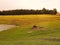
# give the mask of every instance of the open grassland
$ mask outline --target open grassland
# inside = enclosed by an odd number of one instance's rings
[[[19,27],[14,28],[0,32],[0,45],[60,45],[60,16],[54,15],[25,15],[21,16],[23,15],[17,16],[18,15],[14,16],[0,16],[0,24],[11,24],[19,26]],[[43,30],[36,30],[30,29],[34,26],[32,25],[37,25],[44,28]]]

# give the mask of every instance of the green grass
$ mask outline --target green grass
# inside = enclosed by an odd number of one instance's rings
[[[15,24],[20,26],[15,28],[14,28],[0,32],[0,45],[60,45],[60,39],[59,41],[60,35],[60,16],[50,15],[36,15],[38,16],[34,15],[28,15],[24,16],[26,15],[22,16],[23,15],[19,16],[0,16],[0,23],[9,24]],[[41,30],[35,30],[31,29],[33,25],[37,25],[42,27],[45,28],[47,29]],[[58,38],[54,40],[50,38]],[[29,33],[30,32],[32,33]],[[50,41],[50,39],[51,39],[51,40]]]

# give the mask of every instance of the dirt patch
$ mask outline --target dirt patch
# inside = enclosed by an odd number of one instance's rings
[[[58,38],[55,37],[53,38],[42,38],[42,40],[54,41],[59,41],[60,43],[60,38],[56,37]]]
[[[60,41],[60,38],[46,38],[43,40],[55,41]]]
[[[45,30],[45,28],[43,27],[38,26],[34,25],[34,27],[33,25],[31,29],[34,30]]]
[[[60,37],[52,37],[54,38],[50,37],[52,38],[36,38],[31,40],[40,40],[51,41],[56,41],[60,42]]]
[[[56,19],[56,20],[60,20],[60,19]]]
[[[16,25],[12,25],[0,24],[0,31],[2,31],[10,29],[14,27],[16,27]]]

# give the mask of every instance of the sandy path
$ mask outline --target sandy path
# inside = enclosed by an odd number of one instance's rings
[[[0,24],[0,31],[2,31],[13,28],[13,27],[17,27],[14,25],[12,25]]]

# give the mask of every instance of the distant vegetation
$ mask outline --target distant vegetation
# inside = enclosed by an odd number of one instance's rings
[[[43,8],[42,10],[36,10],[30,9],[32,10],[27,9],[23,9],[11,10],[4,11],[0,11],[0,15],[20,15],[33,14],[56,14],[57,13],[57,9],[50,10],[48,9]]]

